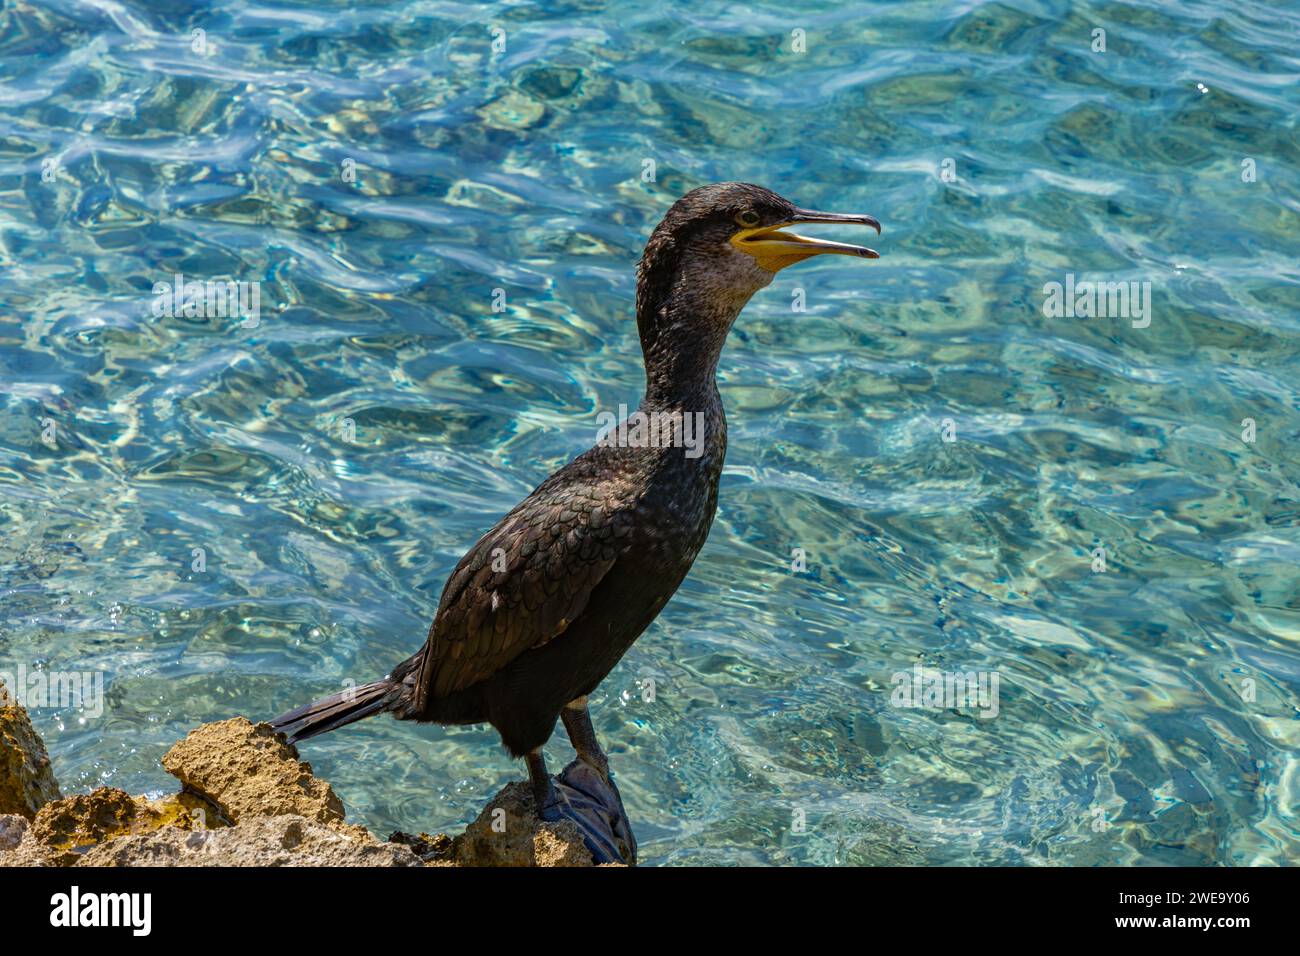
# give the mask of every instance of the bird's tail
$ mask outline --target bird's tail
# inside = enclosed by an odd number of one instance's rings
[[[391,712],[399,719],[413,719],[412,702],[424,653],[423,649],[398,665],[388,676],[382,679],[329,696],[278,716],[270,721],[271,727],[287,734],[290,744],[330,731],[381,712]]]
[[[271,726],[286,733],[290,742],[295,743],[336,729],[385,710],[395,696],[392,692],[397,689],[390,678],[384,679],[346,690],[290,711],[270,720]]]

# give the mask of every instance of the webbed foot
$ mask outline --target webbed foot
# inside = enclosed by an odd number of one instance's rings
[[[618,790],[611,776],[606,777],[582,759],[574,759],[553,783],[557,799],[553,809],[578,826],[596,863],[623,863],[633,866],[636,861],[637,845]]]

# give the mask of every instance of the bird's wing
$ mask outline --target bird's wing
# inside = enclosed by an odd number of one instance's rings
[[[416,691],[418,711],[423,712],[429,699],[439,698],[488,678],[526,650],[543,645],[561,634],[583,611],[593,590],[618,559],[630,527],[629,510],[614,490],[581,483],[578,487],[547,481],[483,537],[464,556],[448,580],[424,650]]]

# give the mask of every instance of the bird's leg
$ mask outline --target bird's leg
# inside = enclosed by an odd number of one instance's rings
[[[542,748],[538,748],[527,753],[525,757],[538,818],[553,822],[559,818],[556,809],[558,800],[551,778],[547,770]]]
[[[558,783],[552,780],[547,770],[541,747],[527,753],[526,760],[538,818],[549,823],[557,823],[567,819],[576,824],[595,863],[623,862],[630,864],[635,862],[636,843],[616,789],[610,781],[612,800],[605,795],[589,793],[591,785],[599,786],[598,782],[589,779],[587,790],[582,787],[583,781],[574,777],[574,767],[589,767],[587,774],[593,773],[595,768],[576,760],[565,771]]]
[[[560,712],[568,735],[577,753],[577,759],[568,765],[558,779],[558,788],[569,809],[570,817],[582,828],[585,840],[597,863],[612,862],[635,864],[637,845],[617,787],[610,772],[608,759],[599,746],[584,696],[568,703]]]
[[[600,747],[590,718],[586,695],[569,703],[562,709],[562,719],[571,742],[574,747],[578,757],[593,767],[605,781],[609,782],[609,764],[608,759]]]

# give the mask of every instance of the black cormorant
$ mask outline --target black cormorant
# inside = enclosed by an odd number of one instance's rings
[[[271,722],[296,742],[383,711],[403,720],[449,724],[491,723],[512,755],[525,758],[540,817],[576,819],[598,860],[633,856],[627,846],[612,851],[609,836],[574,804],[589,798],[628,843],[632,837],[588,714],[586,699],[673,596],[703,545],[713,520],[726,447],[726,421],[714,374],[729,330],[749,298],[786,266],[826,252],[875,259],[874,250],[785,232],[789,225],[820,223],[880,226],[871,216],[822,213],[799,208],[764,187],[724,182],[695,189],[677,200],[651,234],[638,267],[636,313],[648,382],[635,441],[604,440],[555,472],[472,546],[448,579],[424,647],[382,679],[288,712]],[[565,771],[562,795],[546,771],[542,751],[560,716],[578,756],[576,777]],[[686,421],[703,425],[688,447],[681,430]]]

